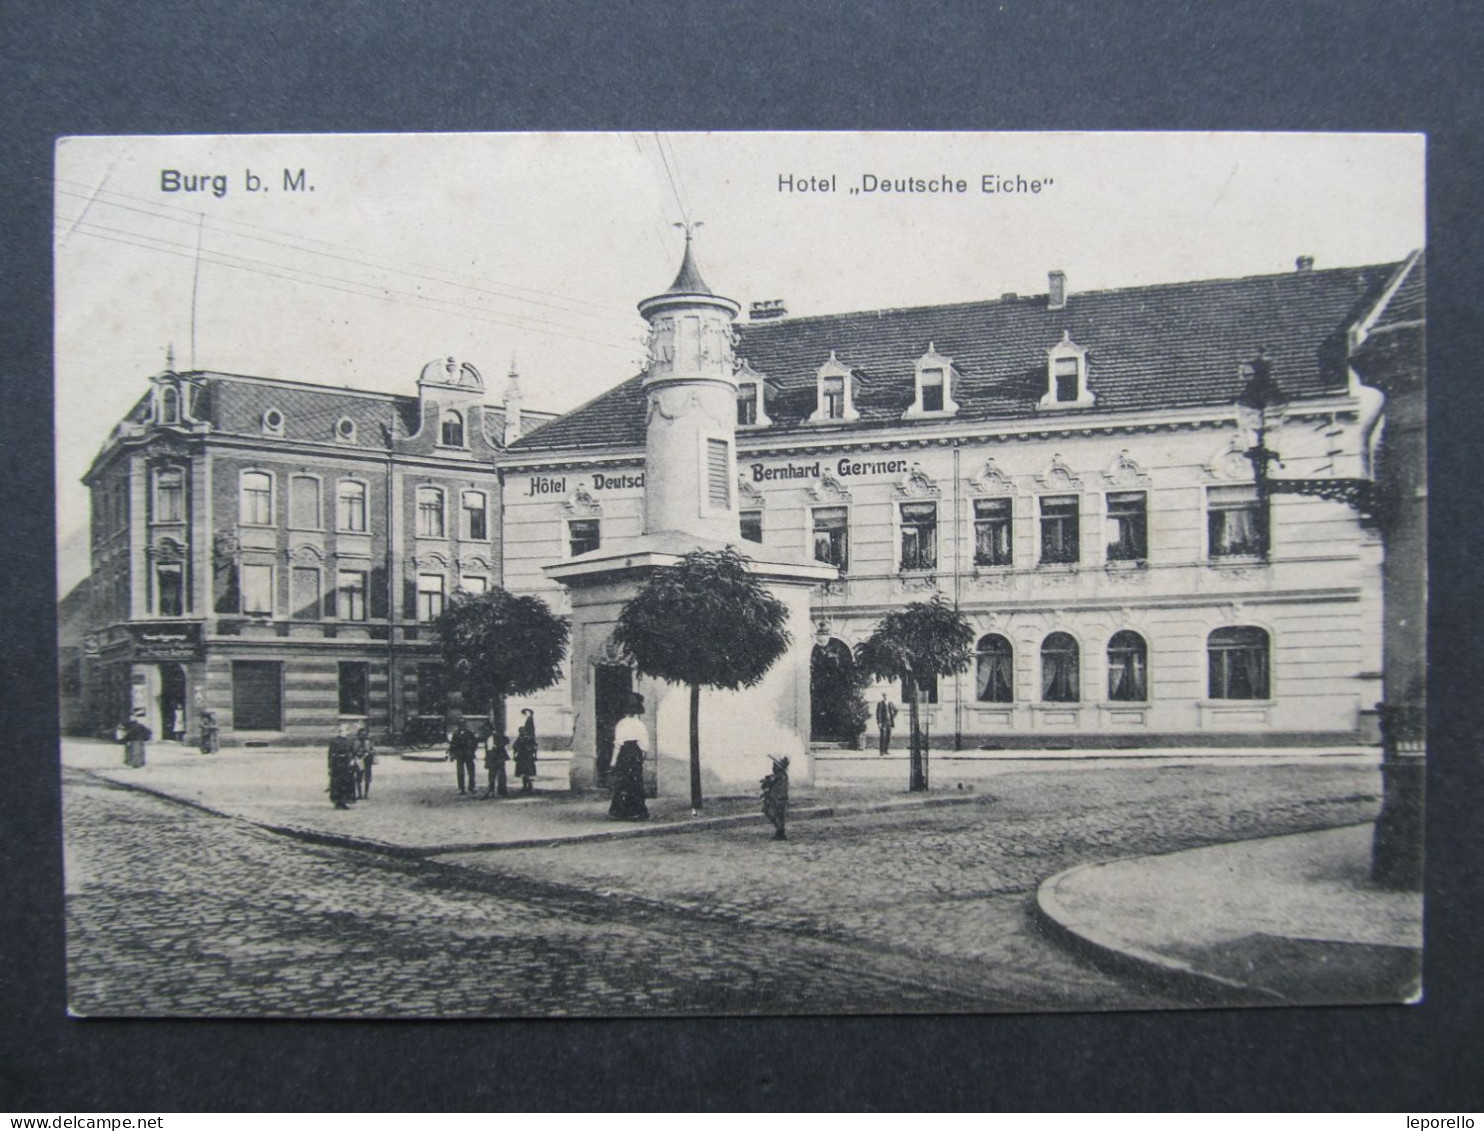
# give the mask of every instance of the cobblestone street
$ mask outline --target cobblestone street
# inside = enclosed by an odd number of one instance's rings
[[[1029,915],[1037,882],[1071,864],[1354,822],[1375,816],[1375,769],[1307,764],[1291,766],[1146,766],[1010,773],[986,783],[983,804],[797,822],[786,845],[771,842],[761,826],[708,829],[685,835],[487,852],[408,861],[360,851],[317,847],[65,771],[70,1003],[82,1015],[470,1016],[667,1013],[874,1012],[1158,1007],[1177,1003],[1093,969],[1041,935]]]

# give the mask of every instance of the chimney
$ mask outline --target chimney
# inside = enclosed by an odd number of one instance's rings
[[[522,435],[521,410],[521,397],[519,376],[514,357],[512,357],[511,367],[507,379],[504,401],[504,430],[503,445],[508,448]]]
[[[1013,291],[1005,291],[1000,297],[1000,301],[1012,301],[1018,299],[1018,293]]]
[[[1310,255],[1298,256],[1295,262],[1296,271],[1308,271],[1313,269],[1315,261],[1314,257]]]
[[[787,310],[784,300],[779,299],[752,302],[750,306],[749,313],[749,321],[759,321],[783,318],[787,316]]]
[[[1053,310],[1065,309],[1066,304],[1066,275],[1064,271],[1058,270],[1052,270],[1048,276],[1049,288],[1048,309]]]

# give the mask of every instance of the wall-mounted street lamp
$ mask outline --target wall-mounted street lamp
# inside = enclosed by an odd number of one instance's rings
[[[1246,380],[1236,400],[1236,417],[1239,428],[1253,441],[1244,454],[1253,466],[1258,499],[1257,518],[1260,553],[1266,559],[1271,545],[1268,499],[1271,495],[1290,494],[1317,497],[1347,503],[1369,521],[1380,521],[1382,500],[1373,481],[1369,479],[1328,477],[1322,478],[1273,478],[1269,471],[1269,464],[1282,465],[1279,454],[1268,447],[1269,440],[1281,427],[1288,403],[1272,372],[1272,362],[1261,349],[1257,356],[1242,366],[1242,373]]]

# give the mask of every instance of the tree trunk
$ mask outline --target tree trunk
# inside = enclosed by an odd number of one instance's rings
[[[700,757],[699,724],[699,713],[701,686],[697,683],[691,683],[690,690],[689,740],[691,803],[693,811],[699,811],[703,805]]]
[[[909,774],[909,791],[919,791],[927,789],[922,765],[923,753],[921,742],[919,702],[919,682],[914,672],[909,674],[907,678],[909,686],[910,767]]]

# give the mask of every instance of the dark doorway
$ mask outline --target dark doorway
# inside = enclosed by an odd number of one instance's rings
[[[811,659],[811,739],[815,741],[853,742],[864,730],[866,714],[861,684],[851,650],[842,640],[832,638],[825,643],[814,647]]]
[[[596,782],[601,787],[606,787],[614,755],[614,733],[616,724],[627,713],[633,692],[633,673],[629,665],[601,664],[596,666],[594,682],[595,692]]]
[[[161,738],[179,741],[183,738],[186,727],[186,677],[181,665],[174,663],[163,663],[158,665],[160,680],[160,694],[158,700]]]

